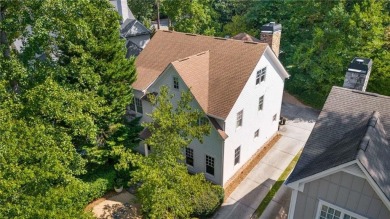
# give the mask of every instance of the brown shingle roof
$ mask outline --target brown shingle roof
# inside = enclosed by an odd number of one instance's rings
[[[209,87],[208,89],[209,81],[209,51],[205,51],[207,52],[200,53],[194,56],[189,57],[185,59],[172,62],[172,64],[183,80],[190,89],[195,98],[198,102],[204,111],[207,112],[208,108]]]
[[[239,40],[254,42],[260,42],[260,40],[246,33],[240,33],[238,34],[233,37],[232,38],[232,39]]]
[[[175,32],[163,31],[157,31],[147,46],[136,59],[136,66],[138,74],[138,79],[133,85],[134,89],[141,90],[145,90],[163,71],[170,63],[205,51],[209,51],[209,74],[208,83],[200,86],[207,94],[207,103],[202,105],[207,107],[206,113],[210,115],[222,118],[226,118],[242,90],[244,86],[266,48],[268,44],[262,43],[250,43],[236,40],[219,38]],[[206,82],[202,80],[202,83]]]

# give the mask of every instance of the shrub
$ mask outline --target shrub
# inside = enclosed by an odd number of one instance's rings
[[[194,207],[192,215],[194,217],[204,218],[212,215],[220,206],[223,202],[224,198],[224,191],[222,187],[217,185],[213,185],[209,184],[209,185],[205,186],[203,190],[198,197],[195,197],[194,203],[193,207]]]

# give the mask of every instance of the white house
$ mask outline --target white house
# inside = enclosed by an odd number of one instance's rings
[[[204,111],[212,127],[210,135],[205,137],[202,145],[197,141],[192,142],[186,150],[186,162],[190,172],[203,172],[208,180],[224,186],[262,146],[276,135],[278,128],[284,82],[288,74],[274,53],[266,43],[260,43],[168,31],[157,31],[147,46],[136,59],[136,64],[138,79],[133,85],[135,98],[128,110],[135,116],[142,116],[142,121],[147,122],[151,120],[145,113],[151,113],[152,108],[146,97],[147,94],[157,92],[162,85],[167,85],[176,98],[180,98],[180,92],[190,89],[194,99],[191,107]],[[142,142],[138,151],[145,153],[147,149]],[[140,136],[147,137],[148,133],[144,131]]]

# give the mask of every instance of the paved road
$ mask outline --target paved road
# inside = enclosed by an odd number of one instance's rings
[[[283,135],[274,146],[252,170],[231,195],[227,198],[225,202],[212,218],[221,219],[226,219],[230,218],[235,219],[239,218],[241,219],[250,218],[268,192],[271,187],[295,156],[303,147],[313,127],[320,112],[307,107],[299,106],[284,102],[282,105],[282,111],[281,115],[288,118],[286,125],[282,126],[279,131]],[[266,209],[267,219],[275,218],[279,211],[282,211],[286,203],[282,203],[281,199],[287,199],[283,193],[281,198],[273,200],[270,205],[276,206],[280,205],[280,207],[275,207],[272,209]]]

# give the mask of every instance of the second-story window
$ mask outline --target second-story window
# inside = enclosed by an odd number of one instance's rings
[[[261,83],[261,82],[265,81],[266,75],[266,67],[263,68],[257,72],[256,77],[256,85]]]
[[[241,111],[237,113],[237,115],[236,128],[241,127],[243,123],[243,110],[241,110]]]
[[[178,77],[173,77],[173,86],[175,89],[179,89],[179,81]]]
[[[260,97],[259,100],[258,107],[258,111],[264,110],[263,109],[264,99],[264,95]]]
[[[132,103],[130,103],[130,110],[137,112],[141,114],[143,113],[142,103],[141,99],[134,97]]]

